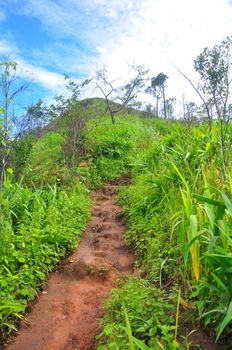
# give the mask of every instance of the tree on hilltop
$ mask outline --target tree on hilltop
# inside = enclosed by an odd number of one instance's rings
[[[156,99],[156,108],[157,116],[159,116],[159,101],[162,97],[163,102],[163,106],[164,114],[165,118],[167,118],[167,110],[165,94],[166,80],[167,82],[168,77],[167,75],[161,72],[156,76],[151,79],[151,84],[146,90],[146,92],[153,95]]]
[[[96,77],[95,81],[96,87],[100,90],[104,97],[106,106],[106,110],[110,115],[112,124],[115,124],[115,115],[121,111],[126,107],[133,107],[138,104],[137,97],[139,93],[144,92],[144,87],[147,80],[147,76],[148,70],[145,69],[143,65],[132,65],[131,68],[133,76],[129,82],[122,86],[117,87],[117,81],[120,79],[111,80],[108,76],[107,68],[105,66],[101,69],[96,72]]]

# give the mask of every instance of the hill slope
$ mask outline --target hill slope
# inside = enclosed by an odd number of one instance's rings
[[[152,348],[160,343],[165,349],[188,348],[189,339],[185,333],[185,343],[181,345],[181,332],[177,335],[178,327],[173,316],[177,304],[181,311],[180,324],[182,330],[182,320],[189,319],[196,320],[201,315],[200,324],[206,326],[214,337],[219,339],[224,350],[230,342],[231,330],[231,252],[232,246],[230,234],[232,226],[231,195],[232,174],[230,141],[232,137],[232,126],[228,125],[225,153],[225,168],[222,162],[219,138],[220,133],[219,126],[215,122],[211,136],[205,125],[197,125],[190,128],[176,122],[158,119],[144,119],[133,116],[118,116],[117,124],[113,125],[107,116],[87,119],[89,112],[87,100],[86,114],[80,114],[78,108],[62,116],[52,130],[47,129],[39,139],[34,141],[24,171],[24,184],[11,184],[9,177],[5,183],[2,198],[1,218],[3,237],[1,244],[1,308],[2,330],[12,327],[12,318],[17,317],[45,279],[48,272],[66,252],[76,244],[89,213],[88,194],[90,189],[100,187],[104,181],[117,178],[129,172],[133,183],[120,191],[119,198],[128,221],[126,240],[134,250],[141,275],[148,279],[123,280],[106,305],[108,312],[104,321],[105,326],[99,338],[103,344],[99,348],[129,348],[128,331],[130,327],[134,338],[130,341]],[[206,337],[201,345],[202,349],[209,348],[210,340]],[[73,215],[79,218],[77,222],[73,219]],[[6,312],[3,305],[9,305]],[[226,180],[223,176],[226,169]],[[76,224],[78,228],[75,237]]]

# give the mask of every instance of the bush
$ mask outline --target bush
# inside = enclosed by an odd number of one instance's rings
[[[175,304],[176,294],[172,295],[173,300],[168,297],[166,293],[156,288],[145,280],[139,278],[131,277],[126,282],[122,280],[120,288],[113,289],[109,298],[105,303],[105,307],[107,314],[102,322],[104,327],[101,334],[96,337],[104,343],[96,348],[99,350],[108,349],[130,349],[127,333],[125,317],[125,309],[129,320],[131,329],[133,336],[141,340],[153,349],[158,342],[161,342],[165,349],[173,349],[168,347],[171,338],[173,338],[173,331],[175,330],[173,314],[174,316]]]
[[[18,316],[18,313],[22,311],[29,301],[35,297],[38,289],[42,285],[46,278],[48,273],[55,267],[61,258],[77,245],[89,217],[89,206],[88,193],[82,186],[78,184],[67,192],[59,190],[54,186],[47,191],[39,189],[32,191],[19,184],[12,184],[6,179],[1,195],[0,226],[1,231],[0,252],[0,326],[1,330],[14,328],[12,317]]]

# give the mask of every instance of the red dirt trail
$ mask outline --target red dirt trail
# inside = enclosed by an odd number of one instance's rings
[[[96,350],[95,336],[100,332],[99,320],[104,314],[103,303],[109,292],[115,285],[116,279],[121,275],[133,274],[134,255],[126,245],[123,238],[126,228],[122,216],[122,208],[117,205],[115,193],[118,184],[108,184],[101,191],[93,192],[92,197],[94,204],[92,211],[92,218],[79,246],[73,254],[62,263],[62,267],[57,271],[49,275],[46,290],[42,292],[32,308],[30,313],[26,315],[29,325],[22,322],[15,338],[3,349],[10,350]],[[199,330],[191,336],[192,344],[199,344],[202,350],[225,350],[225,347],[216,345],[203,331]],[[189,326],[182,319],[180,333],[186,335],[195,327]],[[199,347],[192,345],[191,349],[199,349]],[[123,184],[122,178],[119,184]]]
[[[121,209],[116,203],[115,190],[116,185],[106,185],[102,191],[93,193],[94,206],[92,212],[92,218],[77,250],[68,258],[64,262],[58,271],[50,274],[45,291],[41,294],[30,313],[26,316],[30,325],[22,323],[15,339],[7,346],[5,350],[90,350],[96,347],[95,337],[99,332],[98,319],[102,317],[104,313],[102,306],[104,300],[114,286],[117,278],[122,274],[133,274],[134,255],[125,244],[123,237],[125,230]]]

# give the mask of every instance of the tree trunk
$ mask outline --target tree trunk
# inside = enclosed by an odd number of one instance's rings
[[[115,124],[115,117],[113,111],[109,110],[112,123],[113,124]]]
[[[156,101],[156,109],[157,117],[159,117],[159,99],[157,96]]]
[[[4,178],[5,167],[4,164],[4,160],[3,158],[2,164],[0,178],[0,192],[2,189]],[[1,202],[0,205],[1,207]]]
[[[0,182],[0,190],[1,192],[4,180],[6,164],[7,155],[8,151],[8,90],[5,94],[4,98],[5,100],[4,116],[3,133],[3,146],[1,167]]]
[[[7,146],[4,146],[3,149],[1,166],[0,181],[0,192],[2,189],[5,176],[6,163],[7,157]],[[0,202],[0,206],[1,208],[1,204]]]
[[[167,113],[166,106],[165,91],[164,87],[162,87],[163,100],[164,108],[164,114],[166,120],[167,118]]]

